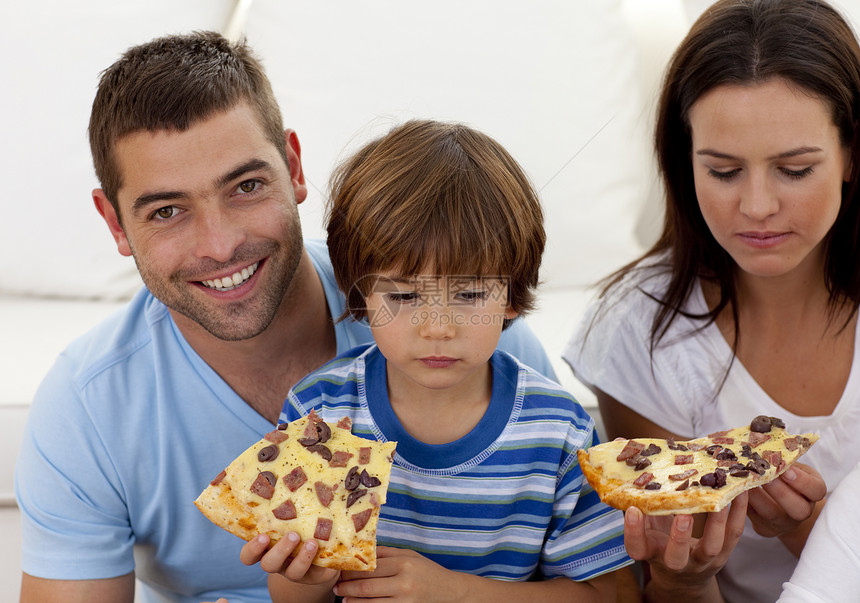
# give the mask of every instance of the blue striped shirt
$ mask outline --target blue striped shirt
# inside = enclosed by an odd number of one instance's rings
[[[585,580],[631,563],[623,547],[623,514],[601,503],[584,478],[577,461],[576,450],[597,443],[593,420],[565,390],[499,350],[492,356],[493,390],[489,410],[469,434],[449,444],[432,445],[416,440],[405,431],[388,402],[385,359],[374,345],[352,349],[304,378],[291,390],[280,419],[288,423],[315,410],[327,422],[350,416],[356,436],[398,442],[386,503],[382,508],[378,530],[378,544],[414,550],[449,569],[497,579],[517,581],[565,576],[575,580]]]

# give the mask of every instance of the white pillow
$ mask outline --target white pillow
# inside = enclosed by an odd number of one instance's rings
[[[296,129],[303,144],[303,162],[311,193],[302,208],[305,232],[320,232],[322,204],[333,162],[349,149],[407,118],[436,118],[465,122],[488,133],[502,143],[523,166],[540,192],[545,205],[548,242],[542,277],[549,288],[593,282],[640,251],[633,235],[637,216],[650,185],[650,126],[644,113],[637,71],[638,53],[618,0],[518,2],[440,0],[432,3],[396,2],[377,0],[285,4],[272,0],[254,4],[248,16],[247,32],[250,43],[261,52],[275,83],[287,126]]]
[[[546,209],[549,242],[542,276],[550,288],[593,282],[639,251],[634,235],[637,215],[652,182],[648,123],[637,73],[637,51],[618,0],[519,2],[441,0],[431,3],[335,0],[293,3],[276,0],[256,0],[247,16],[247,37],[265,63],[282,106],[286,125],[298,131],[311,196],[301,207],[306,235],[321,235],[322,201],[331,166],[349,148],[409,117],[428,117],[466,122],[497,138],[521,163],[541,193]],[[0,291],[20,294],[114,299],[128,296],[140,284],[132,259],[120,257],[108,231],[93,207],[89,192],[96,186],[85,132],[98,75],[128,47],[162,34],[223,28],[235,3],[209,0],[69,3],[63,0],[30,0],[9,5],[3,20],[10,24],[0,42],[4,56],[18,59],[0,62],[2,81],[15,83],[0,99],[6,121],[2,162],[10,176],[3,203],[8,207],[0,224]]]

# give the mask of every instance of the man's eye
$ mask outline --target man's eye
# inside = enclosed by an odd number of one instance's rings
[[[155,219],[161,220],[165,220],[169,219],[173,217],[178,213],[178,209],[173,206],[167,206],[160,208],[154,212],[153,217]]]
[[[251,193],[255,191],[260,186],[260,182],[257,180],[246,180],[239,184],[239,190],[243,193]]]

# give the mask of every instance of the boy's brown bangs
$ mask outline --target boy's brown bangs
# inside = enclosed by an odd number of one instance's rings
[[[414,199],[407,202],[411,207],[392,216],[379,225],[366,243],[372,247],[370,263],[379,271],[395,271],[403,276],[413,276],[420,273],[453,276],[506,276],[514,267],[510,249],[504,249],[500,243],[513,235],[508,217],[487,215],[479,193],[466,180],[460,170],[454,169],[443,189],[428,193],[423,199]]]

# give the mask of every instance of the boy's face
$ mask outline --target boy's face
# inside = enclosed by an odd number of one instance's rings
[[[266,138],[252,109],[243,103],[181,131],[135,132],[119,140],[113,150],[124,180],[117,194],[119,218],[101,190],[94,191],[94,199],[123,255],[133,255],[143,280],[152,293],[171,309],[179,321],[198,330],[196,324],[223,341],[249,339],[265,330],[277,314],[303,251],[297,204],[306,196],[297,141],[291,132],[285,140],[291,164],[289,171],[279,150]]]
[[[488,360],[497,347],[505,319],[513,319],[518,314],[508,307],[508,285],[506,279],[430,275],[426,273],[412,277],[402,277],[390,272],[378,275],[370,293],[366,297],[368,319],[377,345],[387,361],[389,390],[393,393],[413,392],[416,396],[429,391],[456,388],[467,398],[473,387],[485,389],[489,374]]]

